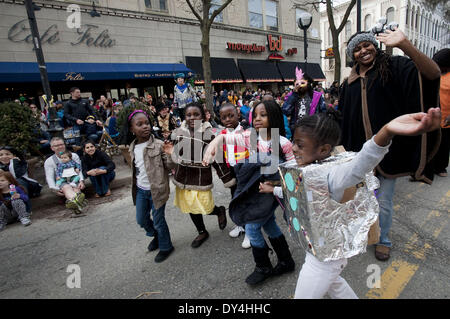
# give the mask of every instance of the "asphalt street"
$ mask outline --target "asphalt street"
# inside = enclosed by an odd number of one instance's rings
[[[293,298],[297,279],[305,254],[290,238],[280,210],[276,213],[278,222],[287,238],[297,265],[295,272],[267,280],[263,285],[255,288],[248,287],[244,280],[253,270],[254,264],[251,250],[241,248],[242,237],[230,238],[228,233],[234,225],[229,218],[226,230],[219,230],[216,216],[206,216],[204,220],[211,237],[199,248],[194,250],[190,245],[197,234],[189,216],[181,213],[173,205],[173,184],[172,193],[166,207],[166,217],[170,230],[175,251],[165,262],[158,264],[153,261],[156,252],[147,252],[147,246],[150,240],[135,222],[135,208],[132,203],[130,185],[117,189],[110,198],[90,199],[90,208],[85,217],[70,218],[70,213],[59,204],[35,213],[32,218],[34,224],[25,228],[19,223],[9,225],[0,234],[0,298],[146,298],[150,299],[171,298],[180,299],[215,298],[222,299],[245,298],[252,299]],[[342,274],[360,298],[449,298],[450,289],[449,246],[450,178],[436,177],[432,186],[410,182],[407,177],[398,179],[394,198],[395,212],[391,234],[394,245],[391,259],[384,263],[374,258],[374,247],[368,247],[366,253],[350,259]],[[218,204],[227,206],[230,198],[230,192],[216,178],[214,196]],[[69,277],[74,274],[70,265],[78,265],[80,272],[80,288],[71,288]],[[382,277],[379,282],[372,280],[377,273]],[[271,259],[275,265],[276,257],[272,254]]]

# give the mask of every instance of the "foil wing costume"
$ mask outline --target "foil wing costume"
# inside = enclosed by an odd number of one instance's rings
[[[314,163],[304,167],[299,167],[294,160],[281,164],[279,168],[282,182],[283,196],[285,200],[285,210],[289,226],[289,232],[296,242],[321,261],[325,262],[344,258],[348,258],[366,251],[369,228],[376,222],[379,211],[379,206],[374,192],[379,186],[379,182],[372,172],[366,174],[365,180],[356,186],[356,193],[355,198],[344,203],[337,202],[330,197],[328,182],[328,174],[332,168],[353,159],[357,153],[351,152],[345,152],[330,157],[319,163]]]

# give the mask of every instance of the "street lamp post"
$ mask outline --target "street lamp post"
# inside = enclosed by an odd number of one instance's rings
[[[307,30],[310,26],[312,22],[312,16],[310,13],[306,12],[302,12],[298,20],[298,27],[304,31],[304,52],[305,64],[305,68],[304,72],[307,73]]]
[[[46,98],[46,102],[49,107],[49,127],[48,131],[54,135],[63,130],[62,129],[59,124],[57,119],[56,110],[51,103],[52,97],[51,92],[46,65],[45,62],[39,33],[35,15],[34,12],[36,10],[41,10],[30,0],[25,0],[25,4],[26,8],[32,36],[34,48],[40,73],[41,81]]]

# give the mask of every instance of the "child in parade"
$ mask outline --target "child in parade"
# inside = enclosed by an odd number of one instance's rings
[[[352,160],[331,168],[327,176],[329,192],[332,199],[338,202],[343,198],[344,190],[361,182],[367,173],[374,169],[387,153],[392,140],[395,135],[413,136],[439,128],[440,112],[437,108],[429,110],[427,114],[423,113],[408,114],[398,117],[387,124],[373,137],[365,143],[362,149]],[[341,132],[337,119],[336,111],[331,109],[324,113],[304,117],[298,122],[293,139],[294,144],[293,148],[296,164],[300,166],[305,166],[328,158],[333,149],[340,141]],[[347,263],[347,257],[329,261],[322,261],[307,251],[305,261],[300,272],[295,292],[295,298],[321,298],[327,293],[333,298],[357,298],[356,294],[344,279],[340,275]],[[281,187],[275,187],[267,183],[260,183],[260,189],[261,193],[272,193],[282,199],[283,195]],[[344,238],[344,243],[333,243],[337,246],[346,246]]]
[[[195,102],[186,106],[185,113],[186,120],[173,132],[172,136],[176,138],[174,149],[177,163],[173,182],[176,186],[175,205],[180,208],[181,212],[188,213],[196,228],[199,234],[192,243],[191,247],[196,248],[200,247],[204,241],[208,239],[209,235],[204,224],[203,215],[217,215],[219,227],[222,230],[227,226],[226,211],[224,206],[217,207],[215,205],[211,189],[213,188],[213,179],[211,166],[207,164],[207,167],[202,166],[202,157],[203,151],[214,138],[211,125],[206,119],[205,113],[202,104]],[[212,165],[216,171],[218,176],[222,181],[226,187],[231,187],[236,183],[229,167],[222,160],[222,164],[214,163]]]
[[[27,211],[26,204],[29,200],[25,190],[12,175],[11,173],[0,170],[0,231],[4,230],[7,224],[19,219],[24,226],[27,226],[31,224],[30,215]]]
[[[243,130],[243,128],[239,122],[239,118],[237,110],[235,106],[231,103],[224,103],[219,110],[220,118],[221,122],[226,128],[219,133],[222,134],[232,134],[235,132],[239,132]],[[227,164],[231,167],[234,167],[239,160],[243,158],[248,157],[248,150],[244,147],[239,148],[234,143],[229,145],[224,144],[224,153]],[[237,238],[241,233],[245,234],[242,244],[242,248],[250,248],[250,241],[248,237],[245,233],[245,227],[238,226],[236,225],[229,233],[230,237]],[[233,198],[237,185],[231,187],[231,197]],[[233,176],[234,174],[234,170],[232,170]]]
[[[274,183],[280,179],[277,169],[279,162],[295,159],[292,150],[292,145],[285,137],[284,123],[282,111],[275,101],[271,100],[258,102],[252,112],[253,126],[256,130],[257,136],[253,141],[252,130],[241,131],[234,134],[219,135],[209,146],[204,156],[203,164],[207,165],[216,155],[217,148],[224,143],[227,145],[232,144],[250,149],[250,157],[240,161],[234,168],[237,179],[237,188],[229,208],[230,216],[234,223],[245,228],[245,232],[249,238],[256,266],[253,272],[246,279],[246,283],[250,285],[259,284],[271,276],[283,274],[295,270],[295,263],[292,258],[287,242],[276,222],[274,213],[278,203],[273,195],[258,192],[260,182],[270,181]],[[278,258],[278,264],[273,268],[269,256],[269,248],[262,233],[261,228],[266,232]],[[267,160],[270,156],[271,167],[267,168]],[[274,164],[275,169],[270,170]],[[256,152],[252,152],[256,147]]]
[[[159,253],[155,257],[154,261],[159,263],[167,259],[174,250],[171,240],[169,229],[165,217],[165,206],[170,194],[169,179],[168,171],[172,168],[173,163],[169,155],[172,145],[155,138],[152,132],[152,125],[148,114],[144,111],[139,109],[132,112],[128,115],[125,130],[127,136],[130,132],[135,138],[129,148],[132,164],[132,194],[133,202],[136,207],[136,217],[138,225],[142,227],[146,231],[146,235],[153,238],[148,247],[149,252],[159,249]],[[153,219],[150,217],[152,212]]]

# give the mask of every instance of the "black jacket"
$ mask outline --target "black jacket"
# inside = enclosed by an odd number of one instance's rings
[[[342,129],[342,143],[347,151],[359,152],[367,139],[374,135],[386,124],[393,119],[403,114],[419,112],[426,112],[429,108],[438,106],[438,98],[439,79],[430,81],[423,78],[419,79],[419,73],[413,61],[407,57],[393,56],[389,62],[390,77],[384,85],[374,68],[367,70],[365,79],[359,76],[357,65],[353,67],[349,77],[341,87],[339,105],[343,112]],[[425,166],[434,147],[439,140],[439,131],[412,137],[400,136],[394,137],[388,153],[377,167],[377,172],[388,178],[412,174],[418,179],[424,174],[428,175],[425,170]],[[427,177],[432,180],[432,175]]]
[[[115,168],[115,164],[107,154],[100,150],[96,150],[94,154],[91,156],[87,154],[86,154],[81,158],[82,166],[82,171],[85,178],[88,176],[87,173],[89,170],[101,167],[101,166],[106,167],[106,169],[108,173],[112,172]]]
[[[72,125],[76,124],[76,120],[78,119],[82,120],[86,120],[87,116],[91,115],[98,119],[93,108],[92,108],[87,100],[81,98],[77,100],[70,99],[64,106],[64,117],[68,124]]]
[[[237,183],[237,187],[232,200],[229,206],[229,211],[230,217],[236,225],[243,226],[248,223],[260,223],[264,224],[273,214],[278,204],[273,194],[259,193],[259,183],[267,181],[279,181],[280,177],[278,172],[274,174],[266,175],[261,175],[261,167],[264,166],[260,162],[256,163],[252,154],[251,160],[247,159],[245,163],[239,163],[233,167],[236,175]]]

